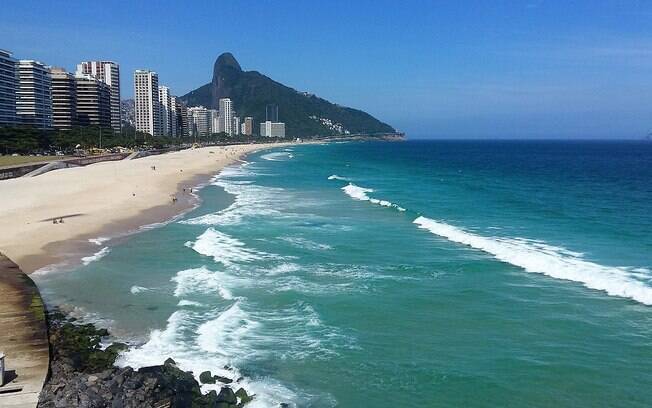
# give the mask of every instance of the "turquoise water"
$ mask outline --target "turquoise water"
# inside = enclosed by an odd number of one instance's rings
[[[98,254],[74,271],[39,274],[37,280],[50,302],[74,306],[79,314],[109,326],[117,337],[130,340],[136,347],[121,357],[121,363],[136,366],[159,364],[169,356],[197,374],[206,369],[241,380],[257,397],[252,407],[278,406],[279,401],[310,407],[424,406],[649,407],[652,400],[652,144],[639,142],[443,142],[349,143],[282,148],[249,156],[247,165],[229,167],[200,192],[203,203],[198,209],[167,225],[118,240],[98,241]]]

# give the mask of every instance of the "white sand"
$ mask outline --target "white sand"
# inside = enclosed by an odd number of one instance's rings
[[[53,171],[36,177],[11,179],[0,182],[0,251],[12,259],[27,273],[65,258],[61,245],[88,245],[87,239],[108,233],[116,233],[168,218],[188,207],[187,200],[179,190],[183,187],[192,187],[198,175],[212,175],[241,156],[252,151],[277,145],[263,145],[259,144],[201,148],[130,160],[103,162],[87,166]],[[64,224],[52,224],[52,218],[65,218]],[[176,205],[171,202],[171,195],[175,195],[180,199]]]

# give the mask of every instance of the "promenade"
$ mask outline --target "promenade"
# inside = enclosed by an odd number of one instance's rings
[[[38,289],[32,280],[20,270],[18,266],[7,257],[0,253],[0,293],[2,297],[0,304],[0,353],[5,353],[5,385],[0,388],[0,407],[7,408],[21,407],[30,408],[37,406],[38,397],[48,372],[49,362],[49,348],[46,323],[43,304]]]

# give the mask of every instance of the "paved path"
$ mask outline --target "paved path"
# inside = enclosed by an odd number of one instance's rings
[[[19,269],[17,265],[0,253],[0,353],[5,353],[5,385],[0,388],[0,407],[6,408],[23,407],[33,408],[37,405],[38,397],[47,375],[49,364],[49,348],[43,303],[37,287],[30,278]],[[23,387],[21,391],[13,392],[2,391]]]

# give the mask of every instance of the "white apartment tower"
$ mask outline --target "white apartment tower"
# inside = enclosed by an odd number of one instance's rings
[[[180,132],[178,132],[177,115],[177,106],[179,102],[176,96],[170,96],[169,118],[170,136],[173,137],[181,137]]]
[[[147,70],[136,70],[134,74],[134,105],[136,130],[155,136],[160,136],[161,132],[159,114],[160,114],[158,77],[157,73]]]
[[[218,133],[220,132],[219,117],[219,111],[215,109],[211,109],[210,111],[209,109],[210,119],[210,132],[211,134]]]
[[[236,136],[240,134],[240,118],[237,116],[233,116],[232,121],[232,135],[236,135]]]
[[[10,52],[0,49],[0,126],[11,126],[17,124],[16,111],[16,94],[19,84],[17,67],[18,61],[12,57]]]
[[[121,129],[121,116],[120,93],[120,72],[118,63],[110,61],[85,61],[77,65],[76,76],[89,75],[109,85],[110,91],[111,126],[118,133]]]
[[[158,86],[158,92],[160,111],[159,118],[161,131],[161,135],[167,137],[171,136],[171,102],[170,97],[171,97],[169,88],[165,86]]]
[[[228,98],[219,99],[219,132],[223,132],[229,135],[233,134],[232,128],[233,114],[232,105],[232,101]]]
[[[16,94],[16,110],[17,118],[21,123],[44,129],[52,128],[52,111],[51,82],[50,69],[38,61],[28,60],[20,60],[18,65],[19,85]]]

